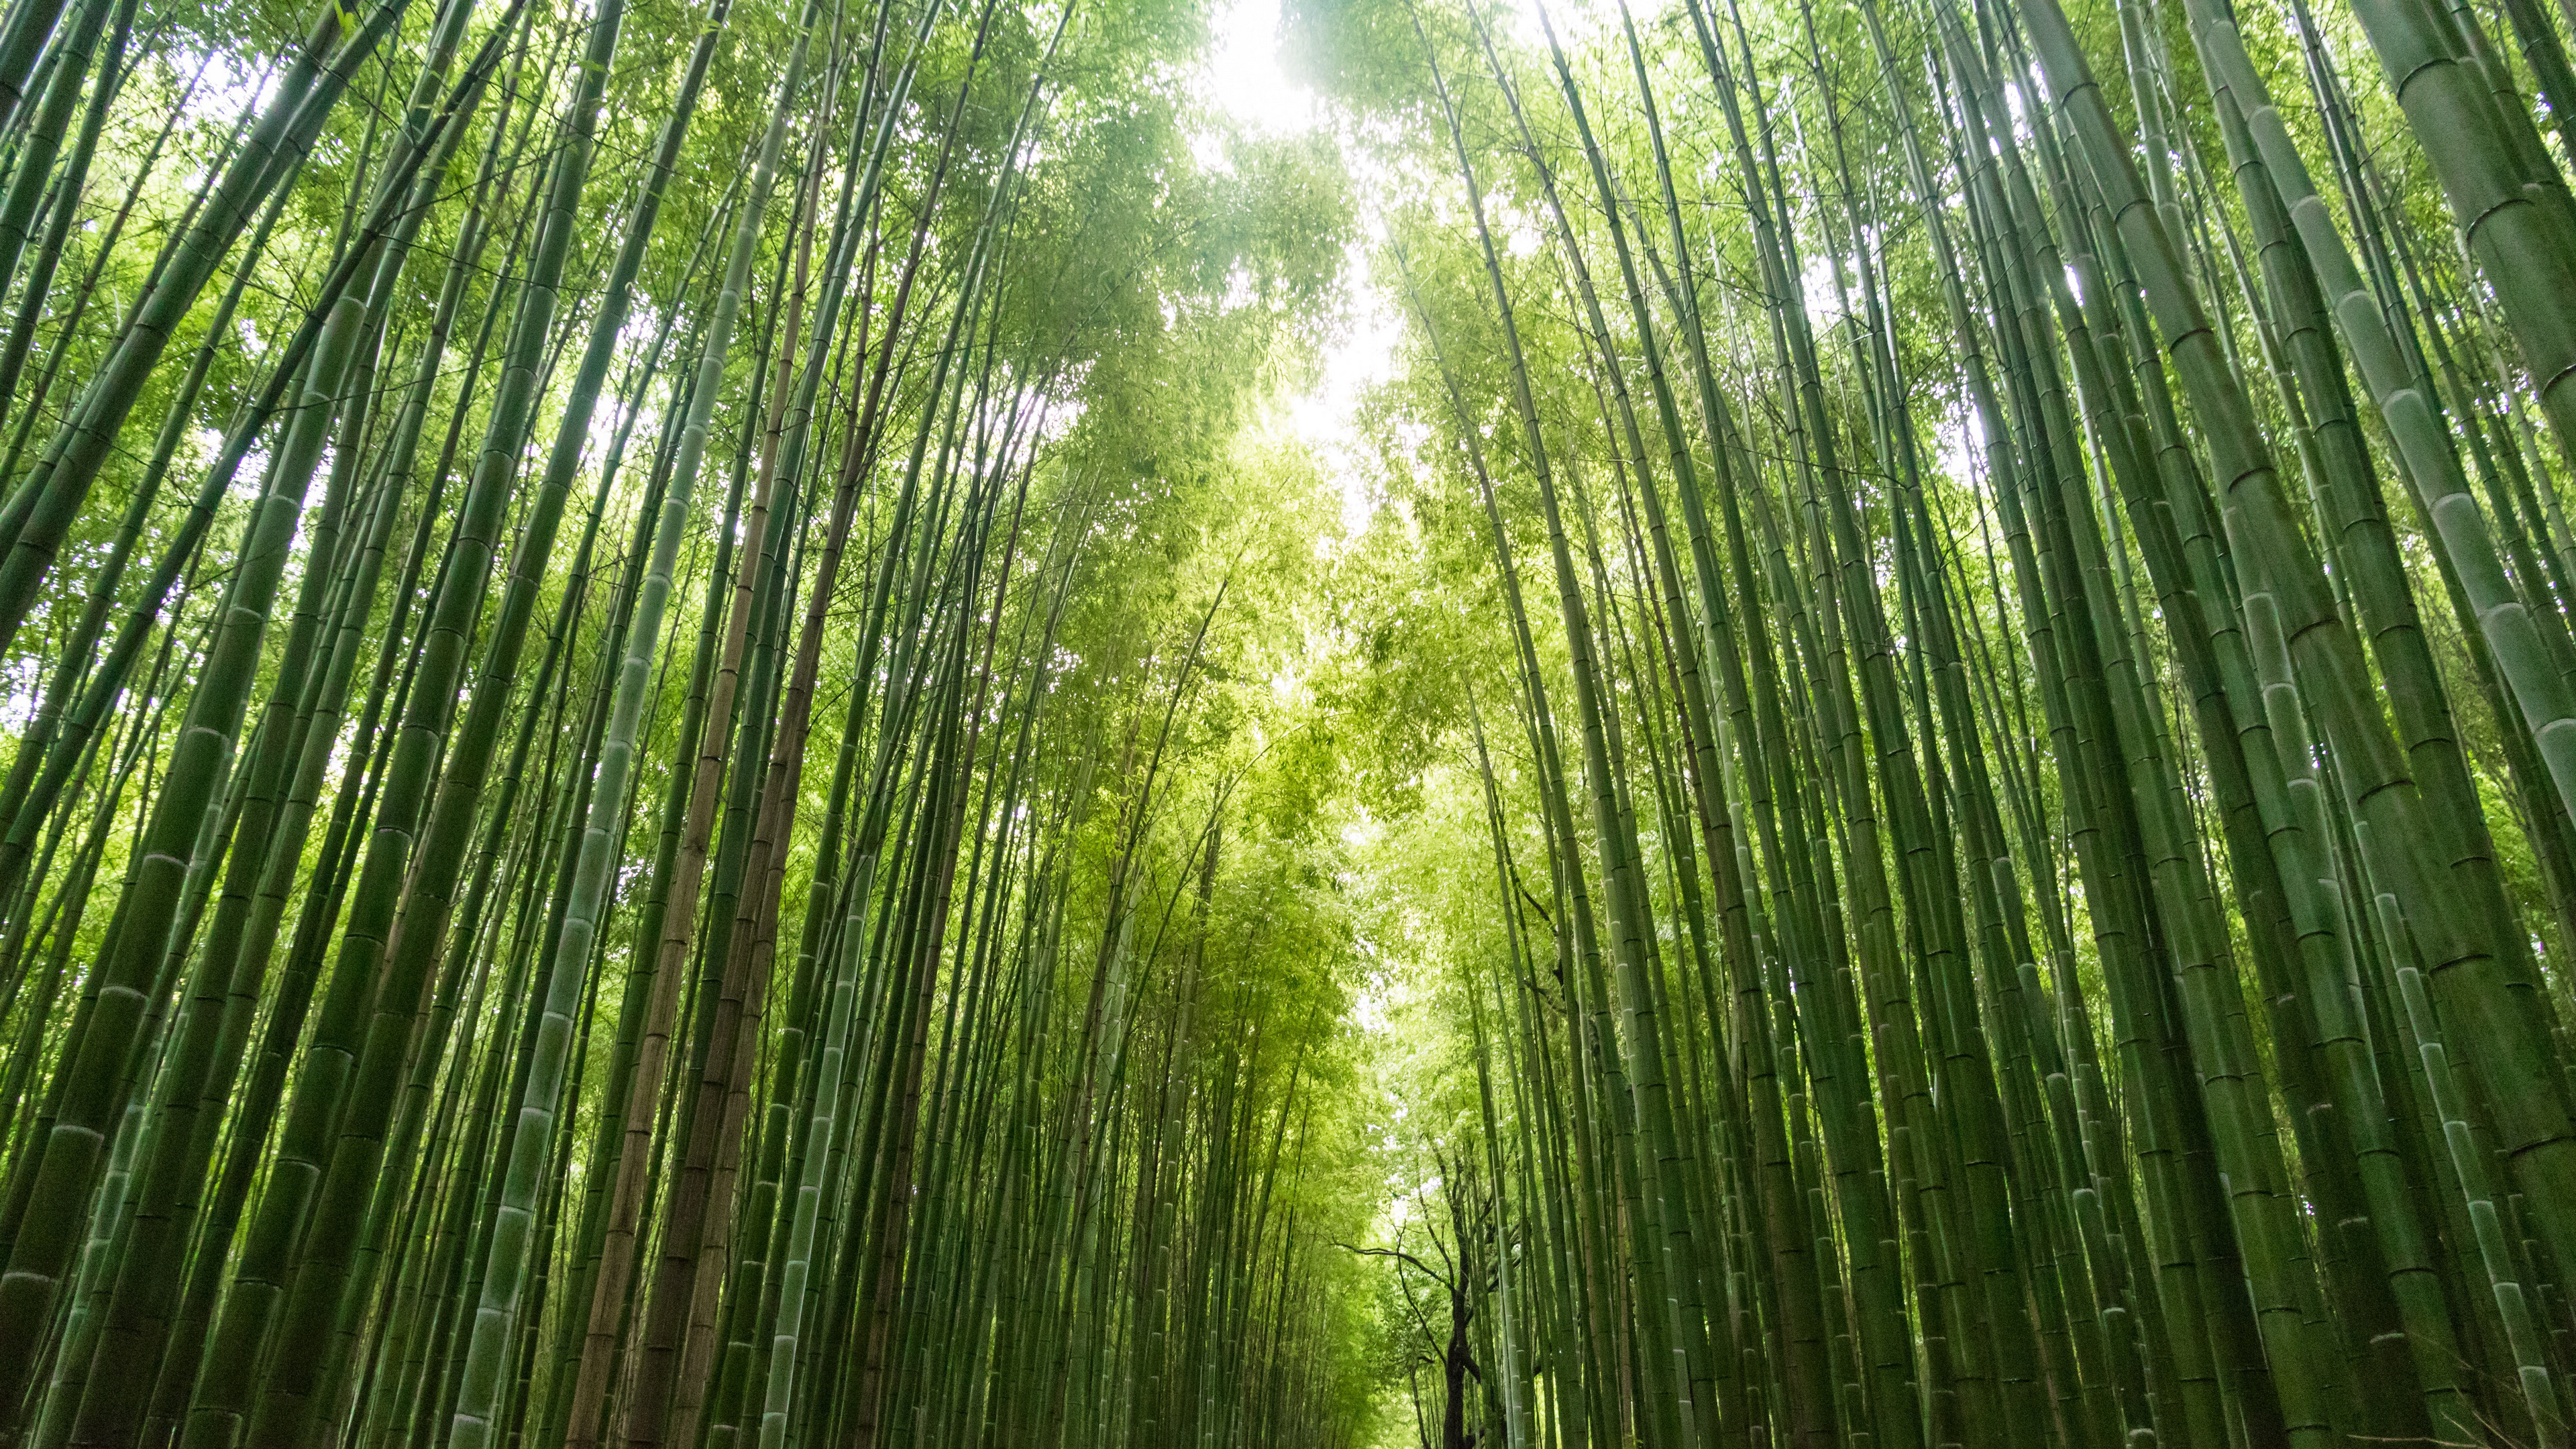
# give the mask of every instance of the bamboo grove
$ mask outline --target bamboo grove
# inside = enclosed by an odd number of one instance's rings
[[[2567,13],[2529,4],[2179,0],[1815,0],[1570,4],[1356,0],[1297,13],[1308,73],[1377,126],[1381,289],[1406,328],[1405,365],[1374,405],[1375,471],[1457,621],[1398,628],[1424,659],[1475,661],[1416,758],[1430,783],[1379,868],[1417,903],[1396,933],[1426,966],[1409,1011],[1444,1047],[1414,1053],[1401,1207],[1358,1252],[1385,1264],[1390,1365],[1421,1445],[2567,1444],[2576,1392],[2576,1126],[2569,1109],[2571,539],[2560,494],[2576,444]]]
[[[1202,166],[1180,67],[1204,21],[1151,7],[479,3],[260,11],[41,0],[8,15],[7,649],[16,666],[6,833],[7,1149],[0,1420],[18,1444],[1004,1443],[1325,1441],[1352,1418],[1329,1153],[1305,1151],[1341,1010],[1326,960],[1340,926],[1260,887],[1315,870],[1258,754],[1259,723],[1211,698],[1208,678],[1259,655],[1283,511],[1229,524],[1236,421],[1261,374],[1207,362],[1285,345],[1327,298],[1345,219],[1329,152],[1238,137]]]
[[[0,17],[0,1350],[0,1436],[53,1446],[944,1445],[1866,1449],[2568,1444],[2576,1422],[2576,543],[2562,495],[2576,467],[2576,5],[2496,0],[1300,0],[1286,6],[1004,0],[15,0]],[[1306,109],[1272,121],[1208,69],[1249,28]]]

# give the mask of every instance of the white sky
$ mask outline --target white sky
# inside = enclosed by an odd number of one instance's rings
[[[1344,533],[1354,538],[1367,527],[1376,506],[1361,463],[1363,442],[1355,417],[1365,391],[1393,377],[1393,355],[1406,323],[1391,289],[1378,285],[1370,255],[1385,235],[1383,199],[1399,184],[1366,150],[1343,139],[1339,148],[1356,188],[1360,230],[1346,257],[1336,331],[1324,347],[1318,379],[1304,394],[1284,401],[1287,426],[1313,453],[1341,493]],[[1255,134],[1292,137],[1332,126],[1312,92],[1292,82],[1282,65],[1280,0],[1217,0],[1204,81],[1206,98],[1218,109]],[[1601,0],[1555,0],[1547,6],[1559,40],[1572,48],[1616,19],[1616,6]],[[1522,44],[1535,48],[1544,44],[1536,0],[1496,0]],[[1541,241],[1534,227],[1515,228],[1514,252],[1524,254]],[[1222,141],[1210,136],[1200,152],[1202,164],[1221,164]]]
[[[1208,76],[1214,101],[1232,117],[1255,130],[1275,134],[1296,134],[1312,128],[1317,118],[1313,94],[1290,83],[1279,61],[1280,6],[1277,0],[1223,0],[1212,19]]]
[[[1375,505],[1362,471],[1356,413],[1363,392],[1393,375],[1393,351],[1402,331],[1402,318],[1372,277],[1369,251],[1382,235],[1377,169],[1354,147],[1342,145],[1343,157],[1357,184],[1362,233],[1347,252],[1336,330],[1323,351],[1319,376],[1305,394],[1284,401],[1289,430],[1312,450],[1341,493],[1344,533],[1355,536],[1367,527]],[[1206,77],[1209,100],[1246,129],[1269,136],[1304,135],[1326,124],[1313,93],[1290,81],[1280,61],[1280,0],[1221,0],[1211,24],[1212,38]]]

